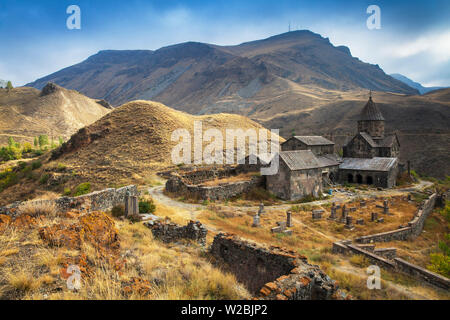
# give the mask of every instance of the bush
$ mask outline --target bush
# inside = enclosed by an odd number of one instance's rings
[[[123,205],[116,205],[118,206],[114,206],[111,211],[111,215],[116,218],[121,217],[125,215],[125,206]]]
[[[38,169],[42,167],[42,162],[38,160],[33,162],[32,161],[31,168],[32,166],[32,170],[34,170]]]
[[[142,217],[138,214],[132,214],[134,215],[129,215],[127,218],[130,222],[135,223],[142,221]]]
[[[70,196],[71,194],[71,189],[69,188],[65,188],[64,191],[63,195],[66,196]]]
[[[46,184],[48,181],[50,177],[50,175],[49,174],[45,174],[43,175],[42,175],[39,181],[40,184]]]
[[[141,200],[139,203],[139,212],[142,213],[154,213],[156,209],[156,207],[152,200]]]
[[[76,197],[87,194],[91,192],[91,185],[88,181],[87,183],[82,183],[76,187],[75,193],[74,196]]]

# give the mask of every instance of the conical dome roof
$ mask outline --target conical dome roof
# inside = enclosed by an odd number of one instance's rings
[[[371,96],[369,100],[363,109],[361,113],[360,118],[359,120],[364,121],[383,121],[385,120],[383,116],[378,108],[374,102],[373,101]]]

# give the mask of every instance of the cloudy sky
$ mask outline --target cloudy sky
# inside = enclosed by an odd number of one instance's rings
[[[289,22],[293,29],[307,29],[329,38],[334,45],[345,45],[349,47],[353,55],[366,62],[377,64],[388,73],[400,73],[427,86],[450,86],[450,0],[408,1],[353,1],[253,0],[195,0],[189,1],[157,0],[129,0],[125,1],[105,0],[0,0],[0,79],[10,79],[17,87],[84,60],[102,49],[157,49],[163,46],[188,41],[195,41],[227,45],[264,38],[288,31]],[[369,30],[366,25],[368,5],[379,5],[381,12],[381,30]],[[69,5],[78,5],[81,10],[81,30],[69,30],[65,23],[69,16],[66,12]]]

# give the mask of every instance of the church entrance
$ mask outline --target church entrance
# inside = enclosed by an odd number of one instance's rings
[[[373,183],[373,178],[370,176],[368,176],[367,179],[367,183],[368,185],[372,185]]]
[[[357,178],[357,182],[358,184],[362,184],[363,179],[361,175],[358,174],[356,177]]]
[[[353,183],[353,175],[352,174],[348,174],[348,181],[349,183]]]

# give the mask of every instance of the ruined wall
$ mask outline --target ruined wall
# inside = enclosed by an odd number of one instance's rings
[[[389,242],[395,240],[406,240],[413,239],[419,236],[423,229],[426,218],[430,215],[434,208],[436,201],[437,194],[435,193],[422,203],[420,208],[413,219],[409,222],[407,227],[401,228],[391,231],[365,236],[359,237],[354,240],[359,243],[384,242]]]
[[[319,267],[308,264],[306,258],[291,251],[284,250],[278,247],[265,248],[259,245],[242,240],[232,235],[220,233],[215,238],[211,248],[211,254],[235,274],[238,280],[246,285],[248,289],[260,299],[297,300],[339,298],[338,285],[321,271]]]
[[[386,248],[374,249],[373,252],[369,249],[358,245],[352,245],[350,241],[341,241],[333,243],[332,253],[338,254],[355,254],[364,256],[372,263],[380,267],[398,272],[402,272],[408,275],[420,280],[442,288],[447,290],[450,289],[450,281],[449,279],[418,266],[396,257],[396,252],[395,248]]]
[[[215,186],[192,185],[185,183],[179,176],[172,176],[166,183],[165,190],[176,195],[185,196],[192,199],[207,200],[213,200],[211,201],[228,199],[241,194],[248,192],[253,188],[261,186],[264,186],[264,177],[258,176],[252,177],[251,180],[223,184]]]
[[[99,191],[77,197],[62,197],[57,199],[47,200],[40,200],[24,202],[17,202],[5,207],[0,207],[0,214],[3,214],[13,216],[20,214],[20,206],[26,204],[33,204],[40,205],[42,204],[55,205],[56,209],[61,212],[66,212],[72,210],[78,210],[87,212],[100,211],[106,211],[110,210],[117,205],[124,204],[127,191],[129,191],[131,196],[138,196],[139,194],[136,186],[133,185],[117,189],[112,189],[112,188]]]
[[[155,222],[152,221],[144,223],[144,225],[151,229],[153,236],[157,239],[162,241],[166,243],[176,242],[182,239],[192,240],[201,244],[204,245],[206,244],[207,229],[199,222],[190,221],[186,226],[181,226],[174,223],[165,223],[161,221],[157,221]]]

